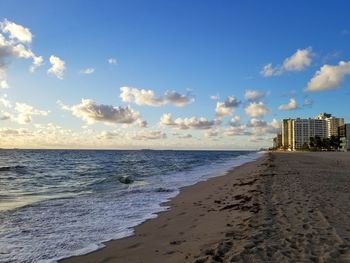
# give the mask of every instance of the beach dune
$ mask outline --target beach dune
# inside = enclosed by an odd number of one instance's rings
[[[86,255],[66,259],[61,262],[233,262],[350,262],[350,154],[344,153],[282,153],[275,152],[266,154],[257,161],[245,164],[232,170],[228,174],[182,189],[180,194],[165,205],[170,206],[169,210],[160,214],[157,218],[149,220],[137,227],[133,236],[114,241],[107,242],[105,248]]]

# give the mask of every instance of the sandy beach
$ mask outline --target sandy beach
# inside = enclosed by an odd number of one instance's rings
[[[208,180],[182,189],[180,194],[165,205],[171,208],[167,211],[159,214],[157,218],[149,220],[137,227],[133,236],[118,240],[107,242],[105,248],[89,254],[62,260],[61,262],[212,262],[350,262],[350,153],[281,153],[275,152],[266,154],[257,161],[237,167],[226,175]]]

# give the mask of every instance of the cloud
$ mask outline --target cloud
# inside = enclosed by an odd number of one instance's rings
[[[263,92],[255,90],[246,90],[244,96],[247,101],[258,101],[265,97],[268,94],[265,92]]]
[[[293,98],[291,98],[287,104],[283,104],[278,107],[279,110],[293,110],[298,109],[297,103],[295,99]]]
[[[174,91],[166,91],[162,97],[157,97],[154,92],[155,91],[150,90],[140,89],[128,87],[120,87],[121,94],[120,92],[120,98],[125,102],[134,103],[138,105],[159,106],[167,104],[173,104],[176,106],[181,107],[186,105],[194,101],[194,99],[190,98],[190,94],[182,95]]]
[[[312,106],[314,102],[313,100],[309,98],[305,98],[303,103],[303,107],[312,107]]]
[[[0,78],[0,89],[5,89],[9,88],[9,86],[6,80],[1,80]]]
[[[11,120],[11,114],[7,113],[9,112],[3,112],[5,113],[1,112],[0,119],[1,121],[10,120]]]
[[[116,65],[117,64],[117,60],[114,58],[108,58],[107,61],[110,65],[111,64]]]
[[[212,95],[211,97],[210,95],[210,99],[214,101],[217,101],[219,98],[220,97],[216,95]]]
[[[251,133],[245,129],[248,128],[244,125],[241,125],[239,126],[230,127],[224,130],[224,134],[227,136],[236,136],[251,135]]]
[[[17,113],[16,121],[20,124],[27,124],[32,122],[32,117],[33,115],[46,116],[48,115],[49,111],[45,111],[36,109],[32,106],[25,103],[18,103],[18,101],[15,105],[15,110]]]
[[[252,118],[248,124],[247,126],[251,128],[251,134],[256,136],[259,135],[271,134],[275,134],[279,131],[280,127],[280,122],[275,119],[274,119],[269,123],[265,121],[254,118]]]
[[[82,99],[80,104],[77,104],[72,106],[68,106],[59,101],[58,102],[62,109],[66,110],[71,111],[73,115],[83,120],[89,124],[92,124],[98,122],[118,124],[130,124],[134,123],[140,119],[140,113],[134,110],[129,107],[124,108],[122,107],[116,107],[109,105],[98,104],[94,101],[90,99]]]
[[[17,102],[13,104],[8,98],[7,94],[3,94],[0,98],[0,107],[2,107],[6,108],[6,109],[11,112],[5,112],[2,117],[3,117],[2,120],[10,120],[18,123],[19,124],[28,124],[32,122],[32,116],[47,116],[49,113],[49,111],[39,110],[28,104],[24,103]]]
[[[210,138],[219,136],[219,131],[216,129],[212,129],[207,131],[204,133],[204,135],[206,138]]]
[[[12,129],[14,128],[0,128],[0,135],[2,143],[5,147],[20,147],[51,148],[80,148],[83,146],[91,148],[97,145],[102,145],[100,140],[96,140],[97,138],[92,130],[88,130],[80,131],[75,132],[69,129],[65,129],[53,123],[49,123],[45,124],[36,124],[29,128],[23,129],[25,128]]]
[[[48,69],[47,73],[55,76],[60,79],[63,79],[63,77],[65,69],[65,61],[64,61],[58,57],[53,55],[51,55],[49,59],[50,63],[51,63],[51,67]]]
[[[215,110],[217,118],[218,117],[222,117],[227,116],[232,114],[235,108],[239,106],[241,102],[237,100],[234,96],[230,96],[223,102],[217,102]]]
[[[30,46],[32,39],[32,35],[29,29],[10,21],[5,19],[3,22],[0,22],[0,88],[8,88],[9,86],[6,80],[6,70],[8,65],[13,58],[20,58],[29,59],[33,61],[30,67],[30,71],[32,72],[43,63],[43,59],[41,56],[37,56],[31,51]]]
[[[0,135],[5,137],[6,136],[16,136],[20,134],[20,131],[18,129],[4,128],[0,128]]]
[[[284,60],[282,65],[279,65],[275,67],[273,67],[271,63],[265,65],[261,71],[260,73],[265,77],[268,77],[280,75],[287,71],[301,71],[311,65],[312,59],[312,51],[311,47],[303,49],[298,49],[294,54]]]
[[[151,140],[166,139],[167,137],[166,133],[165,133],[161,131],[141,131],[131,136],[131,139],[138,140]]]
[[[173,133],[172,135],[180,139],[190,139],[194,137],[190,134]]]
[[[86,68],[81,70],[80,73],[83,74],[91,74],[95,72],[95,69],[90,67],[91,68]]]
[[[147,128],[148,126],[148,125],[147,121],[140,119],[139,118],[136,122],[136,125],[141,128]]]
[[[237,127],[241,126],[241,124],[240,120],[241,120],[240,116],[234,116],[234,118],[233,116],[229,122],[229,125],[232,127]]]
[[[121,133],[118,131],[104,131],[102,132],[101,133],[101,134],[97,136],[98,139],[107,140],[111,140],[116,138],[121,137]]]
[[[311,65],[311,60],[312,52],[311,48],[308,48],[304,49],[299,49],[290,57],[285,59],[283,63],[283,69],[286,71],[300,71]]]
[[[265,127],[267,126],[267,122],[266,121],[254,118],[252,118],[248,124],[248,127]]]
[[[249,116],[253,118],[257,118],[262,117],[269,113],[270,111],[264,104],[263,102],[255,103],[257,102],[253,102],[251,103],[245,107],[245,113]]]
[[[8,98],[7,94],[2,94],[4,95],[0,96],[0,106],[2,106],[6,108],[10,108],[12,107],[12,103],[8,100]]]
[[[305,91],[314,92],[320,91],[331,90],[335,89],[339,86],[340,86],[344,79],[346,75],[350,74],[350,61],[348,62],[340,61],[338,65],[333,66],[329,65],[323,65],[316,73],[308,83],[307,87],[306,87]]]
[[[178,118],[174,121],[172,117],[171,113],[166,113],[164,114],[163,114],[160,120],[160,125],[163,126],[168,126],[177,129],[184,129],[182,130],[189,129],[200,129],[198,130],[205,129],[210,129],[215,126],[219,124],[219,121],[214,120],[210,121],[203,117],[199,118],[195,117],[187,118]]]
[[[12,39],[16,40],[20,42],[26,42],[31,43],[32,41],[32,34],[29,29],[15,23],[7,20],[6,18],[3,22],[0,22],[0,27],[3,32],[9,34],[9,38]]]
[[[264,77],[268,77],[272,76],[277,75],[278,69],[276,68],[275,70],[272,66],[272,63],[270,63],[265,65],[264,64],[262,71],[261,69],[260,74],[264,76]]]

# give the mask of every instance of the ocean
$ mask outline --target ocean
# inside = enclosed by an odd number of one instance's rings
[[[103,150],[0,150],[0,262],[53,262],[66,257],[87,253],[103,247],[103,242],[124,237],[133,234],[133,228],[146,220],[157,216],[157,213],[167,209],[162,203],[177,195],[181,187],[188,186],[215,176],[223,175],[231,168],[256,159],[260,153],[247,151],[169,151],[137,150],[133,151]]]

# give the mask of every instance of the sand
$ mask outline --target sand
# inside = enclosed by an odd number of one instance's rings
[[[202,262],[350,262],[350,153],[276,153],[267,154],[255,162],[249,163],[236,168],[225,175],[182,189],[179,195],[166,204],[172,208],[168,211],[161,213],[157,218],[149,220],[137,227],[133,236],[118,240],[107,242],[105,248],[83,256],[72,257],[61,262],[73,262]]]

